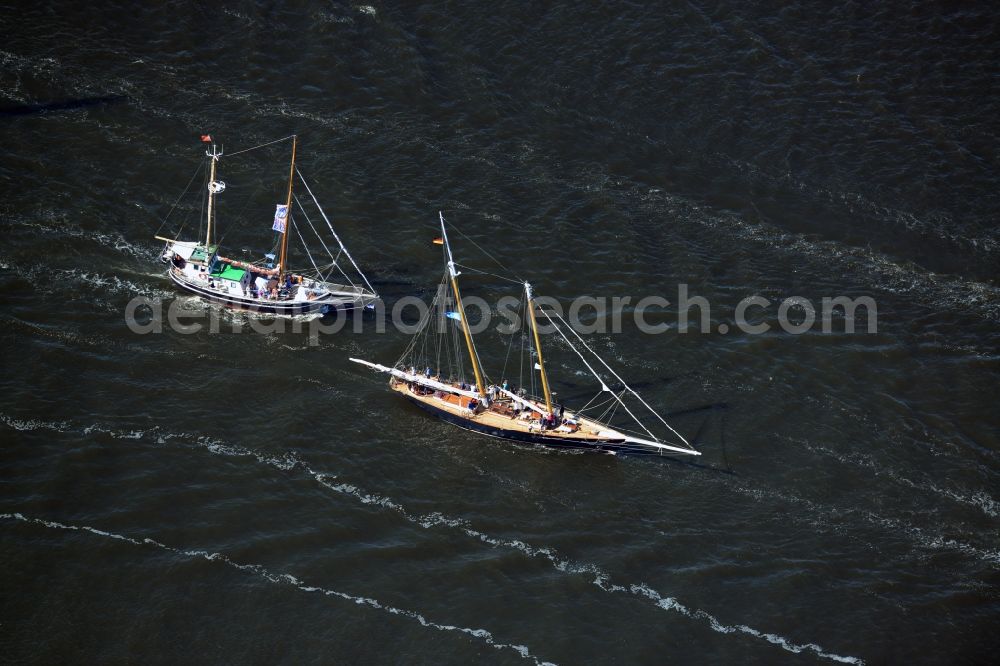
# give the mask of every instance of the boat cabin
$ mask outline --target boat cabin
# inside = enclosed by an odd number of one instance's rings
[[[243,297],[249,288],[250,282],[250,273],[244,269],[238,268],[217,260],[213,262],[212,269],[208,275],[209,286],[213,286],[223,292]]]

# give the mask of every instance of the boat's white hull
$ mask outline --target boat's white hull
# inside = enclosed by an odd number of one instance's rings
[[[330,294],[320,299],[310,300],[282,300],[259,298],[247,295],[241,295],[212,287],[206,282],[202,284],[177,275],[177,271],[170,269],[168,275],[172,281],[183,289],[200,297],[237,309],[249,311],[280,315],[326,314],[338,311],[346,312],[363,308],[376,300],[373,295],[361,293]]]

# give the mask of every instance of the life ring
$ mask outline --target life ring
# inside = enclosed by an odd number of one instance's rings
[[[200,279],[205,280],[207,281],[208,277],[206,273],[199,273],[198,276]]]

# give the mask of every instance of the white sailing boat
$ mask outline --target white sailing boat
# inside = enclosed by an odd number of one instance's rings
[[[443,216],[439,213],[446,269],[433,306],[429,309],[406,351],[392,367],[354,358],[349,360],[390,375],[389,387],[423,409],[461,428],[504,439],[566,449],[581,449],[608,453],[701,455],[610,367],[559,315],[537,308],[531,284],[524,282],[524,312],[529,328],[519,336],[527,348],[528,381],[523,381],[525,353],[521,353],[521,389],[506,382],[491,383],[482,368],[462,302],[457,278],[460,274],[453,259]],[[601,389],[583,408],[572,410],[556,403],[545,368],[537,319],[543,315],[598,381]],[[653,415],[666,435],[660,438],[635,415],[639,408]],[[622,420],[623,412],[638,429],[611,424],[613,419]],[[543,395],[533,396],[526,385],[535,386],[536,371]],[[612,391],[604,377],[622,387]],[[466,377],[465,360],[471,367],[471,377]]]
[[[298,137],[292,135],[291,161],[285,203],[277,204],[273,222],[274,246],[256,261],[243,261],[223,256],[215,239],[218,225],[216,198],[226,190],[225,182],[219,180],[217,165],[224,154],[208,134],[201,141],[211,144],[206,153],[209,165],[205,194],[207,201],[204,238],[185,240],[155,236],[166,243],[160,259],[168,265],[167,274],[180,288],[202,297],[234,308],[281,315],[294,315],[356,310],[370,305],[379,297],[340,239],[295,162]],[[334,254],[325,238],[292,189],[296,179],[302,184],[326,226],[338,252]],[[294,230],[309,261],[309,267],[293,270],[289,263],[289,237]],[[327,256],[318,263],[306,244],[303,231],[312,233],[318,240]],[[303,217],[300,223],[293,214],[293,201]],[[344,270],[342,264],[350,264],[351,272]],[[244,153],[262,146],[235,152]],[[334,281],[335,272],[341,279]]]

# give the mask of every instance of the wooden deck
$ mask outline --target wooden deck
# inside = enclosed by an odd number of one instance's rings
[[[445,393],[439,397],[435,396],[435,391],[415,386],[411,387],[405,382],[396,380],[390,384],[391,389],[413,399],[446,411],[458,417],[490,427],[532,434],[543,434],[548,437],[559,437],[571,440],[587,440],[602,441],[608,439],[608,434],[600,435],[600,431],[606,431],[607,427],[597,422],[577,416],[573,419],[579,423],[576,431],[567,426],[541,430],[537,421],[545,410],[543,405],[528,419],[514,417],[513,403],[508,398],[495,401],[489,410],[480,406],[473,415],[468,408],[471,398]]]

